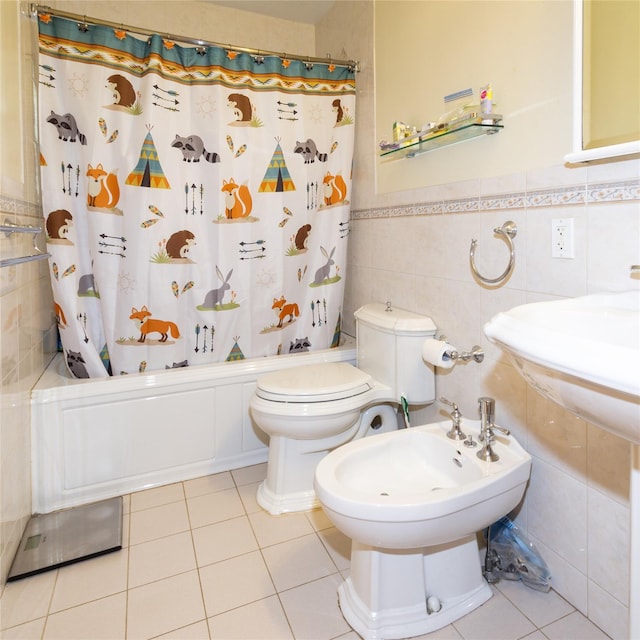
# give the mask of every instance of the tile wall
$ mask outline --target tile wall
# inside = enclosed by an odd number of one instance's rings
[[[500,351],[483,337],[482,326],[496,313],[519,304],[605,291],[638,289],[640,282],[629,270],[640,258],[640,161],[618,163],[615,182],[607,169],[592,168],[581,173],[583,184],[561,185],[558,180],[575,176],[562,167],[515,176],[496,181],[447,185],[447,199],[441,199],[440,188],[433,189],[433,197],[410,205],[354,211],[351,229],[345,319],[364,302],[391,300],[395,305],[432,316],[440,331],[463,350],[480,343],[488,356],[481,365],[471,362],[446,371],[438,369],[436,392],[458,403],[464,416],[477,417],[477,398],[486,394],[496,399],[496,423],[510,427],[534,458],[530,486],[518,518],[552,569],[554,588],[614,638],[627,638],[630,446],[624,441],[572,415],[534,393]],[[515,272],[504,286],[492,288],[476,283],[469,267],[470,239],[478,238],[477,263],[481,272],[490,276],[500,274],[509,260],[506,245],[491,232],[508,219],[517,223]],[[556,218],[574,218],[575,258],[570,260],[551,259],[551,221]],[[436,404],[416,412],[413,419],[417,423],[443,417],[446,407]]]
[[[630,273],[629,265],[640,263],[640,159],[567,167],[560,158],[546,166],[532,166],[518,173],[460,181],[383,194],[376,192],[375,86],[373,29],[375,6],[366,2],[340,2],[316,30],[317,49],[359,59],[352,216],[344,318],[353,332],[353,311],[366,302],[391,300],[395,305],[432,316],[440,331],[463,350],[480,343],[487,354],[481,366],[473,362],[438,372],[436,393],[459,403],[463,416],[477,417],[477,397],[488,395],[496,399],[496,423],[510,427],[535,459],[530,485],[517,518],[551,568],[554,588],[614,639],[628,639],[629,521],[629,492],[630,446],[624,441],[560,409],[530,389],[501,351],[484,339],[481,326],[496,313],[524,303],[601,292],[640,288],[639,275]],[[503,286],[491,288],[474,281],[469,264],[470,239],[477,238],[476,264],[489,277],[502,273],[508,261],[508,247],[492,233],[508,219],[517,223],[515,272]],[[575,259],[551,259],[551,222],[556,218],[574,218]],[[444,418],[446,407],[436,403],[411,415],[415,424]],[[437,151],[421,158],[427,183],[429,162],[438,162]],[[454,147],[460,154],[472,141]],[[571,42],[571,32],[561,36]]]
[[[0,269],[0,511],[0,581],[4,582],[20,538],[31,511],[30,423],[29,391],[48,363],[56,349],[56,332],[47,265],[47,260],[20,264]],[[39,226],[41,222],[36,207],[20,200],[0,197],[0,216],[4,224],[8,221],[16,224]],[[26,256],[32,250],[30,237],[20,238],[15,234],[8,238],[3,235],[0,243],[3,259],[16,252]]]
[[[29,391],[49,361],[56,344],[56,334],[46,260],[0,267],[0,584],[3,584],[25,525],[31,513],[30,421]],[[31,77],[31,45],[28,36],[20,26],[18,2],[1,2],[0,9],[2,15],[0,44],[2,48],[0,80],[3,117],[0,121],[0,138],[2,142],[2,162],[0,196],[0,225],[10,223],[27,226],[42,226],[40,210],[36,204],[35,154],[34,146],[29,138],[32,109],[31,87],[29,82],[20,83],[19,79]],[[28,234],[12,234],[8,236],[2,233],[0,237],[0,257],[4,259],[33,253],[33,237]],[[38,248],[45,249],[41,234],[36,240]]]

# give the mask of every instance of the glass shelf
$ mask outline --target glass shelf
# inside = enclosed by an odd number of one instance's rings
[[[406,139],[400,142],[388,144],[381,148],[380,157],[394,156],[388,159],[411,158],[433,150],[475,138],[480,136],[496,134],[505,127],[500,123],[502,115],[492,114],[482,118],[478,117],[455,125],[425,134],[419,134]]]

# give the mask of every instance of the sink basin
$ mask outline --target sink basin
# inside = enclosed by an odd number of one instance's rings
[[[505,350],[528,383],[543,395],[580,417],[636,444],[640,444],[640,290],[617,293],[606,293],[555,301],[527,304],[497,314],[483,327],[487,337]]]

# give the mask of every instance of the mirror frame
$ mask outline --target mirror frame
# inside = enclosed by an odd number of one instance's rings
[[[583,0],[574,0],[573,44],[573,152],[566,155],[564,159],[567,164],[576,164],[605,159],[640,154],[640,140],[614,145],[604,146],[586,150],[583,147],[583,21]]]

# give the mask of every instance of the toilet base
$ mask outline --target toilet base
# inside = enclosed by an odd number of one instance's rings
[[[350,577],[338,588],[339,602],[343,615],[352,628],[365,640],[392,640],[422,635],[446,626],[480,606],[492,596],[493,592],[482,576],[477,541],[474,535],[455,542],[421,549],[401,550],[378,549],[353,541]]]
[[[320,506],[320,504],[313,489],[304,491],[290,492],[285,494],[273,492],[269,488],[266,479],[259,486],[257,491],[256,498],[259,505],[268,512],[273,515],[278,515],[287,513],[312,510]]]
[[[257,492],[257,500],[260,506],[272,515],[313,510],[320,506],[314,487],[315,470],[319,462],[332,450],[352,440],[367,436],[393,431],[398,428],[396,409],[394,405],[385,403],[371,406],[364,410],[358,409],[331,417],[335,421],[340,420],[344,422],[343,429],[331,436],[325,438],[303,439],[274,435],[270,437],[266,479],[260,485]],[[304,420],[301,419],[300,431],[304,432]]]

